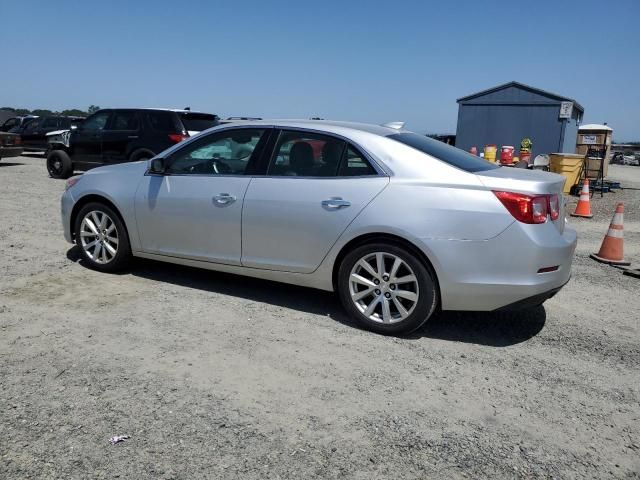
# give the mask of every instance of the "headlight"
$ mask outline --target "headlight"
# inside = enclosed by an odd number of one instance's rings
[[[74,186],[80,180],[82,176],[80,175],[69,178],[66,182],[65,191]]]

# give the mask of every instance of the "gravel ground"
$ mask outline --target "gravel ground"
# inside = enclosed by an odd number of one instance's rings
[[[48,179],[41,156],[24,157],[0,161],[0,479],[132,478],[136,479],[261,478],[640,478],[640,281],[587,258],[598,249],[617,202],[625,201],[625,245],[627,258],[640,268],[640,168],[611,165],[610,175],[630,188],[593,199],[594,219],[571,219],[580,234],[572,281],[543,307],[519,314],[449,313],[439,315],[410,338],[388,338],[362,331],[350,324],[333,294],[147,261],[138,261],[128,273],[105,276],[79,265],[76,251],[63,241],[58,209],[64,182]],[[121,433],[132,437],[112,446],[108,438]]]

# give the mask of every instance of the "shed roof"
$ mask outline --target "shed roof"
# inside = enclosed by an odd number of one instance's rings
[[[579,130],[582,131],[596,131],[600,130],[605,131],[612,131],[614,130],[610,127],[606,125],[596,124],[587,124],[579,126]]]
[[[549,92],[515,81],[512,81],[463,97],[457,99],[457,103],[463,102],[487,95],[498,91],[513,87],[532,92],[536,94],[541,95],[554,100],[563,101],[569,101],[573,102],[575,108],[584,113],[584,108],[574,99]]]

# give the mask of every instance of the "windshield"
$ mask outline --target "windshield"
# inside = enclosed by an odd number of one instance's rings
[[[436,140],[414,133],[399,133],[388,136],[392,139],[421,151],[455,167],[459,168],[468,172],[475,172],[494,169],[500,167],[492,163],[465,151]]]
[[[188,131],[195,131],[199,132],[218,125],[219,116],[211,114],[187,113],[179,114],[185,129]]]

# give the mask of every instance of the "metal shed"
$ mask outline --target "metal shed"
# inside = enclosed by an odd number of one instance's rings
[[[558,152],[575,152],[578,127],[584,112],[583,107],[573,99],[541,90],[518,82],[513,81],[456,100],[459,105],[457,129],[456,146],[462,149],[468,150],[475,145],[480,151],[486,144],[513,145],[518,151],[521,140],[527,136],[533,143],[533,155]]]

